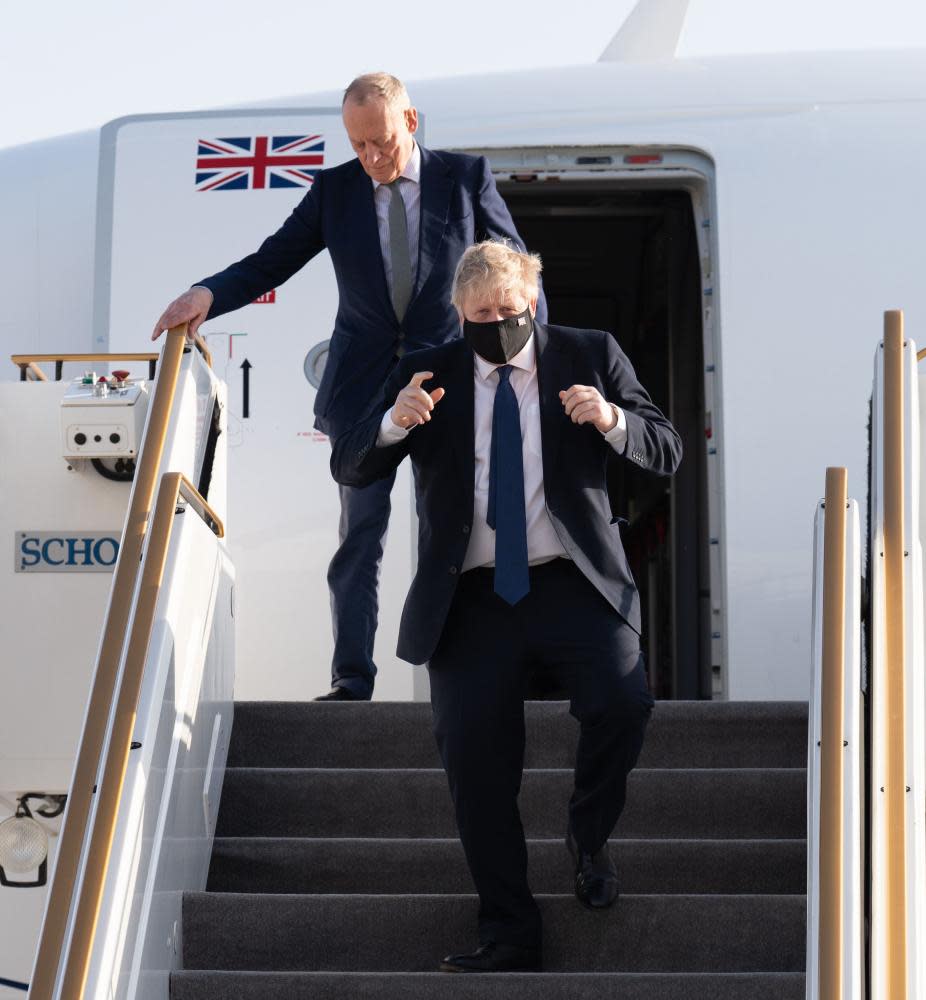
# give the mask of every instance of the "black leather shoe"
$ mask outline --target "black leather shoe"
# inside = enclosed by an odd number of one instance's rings
[[[580,850],[571,830],[567,834],[566,842],[567,847],[575,863],[575,895],[582,904],[590,909],[604,909],[612,906],[619,896],[619,890],[616,869],[610,857],[607,842],[594,855]]]
[[[515,972],[530,972],[541,971],[541,949],[494,942],[489,942],[471,953],[447,956],[440,963],[440,971],[460,973]]]
[[[320,701],[353,701],[362,700],[349,689],[342,686],[335,686],[327,693],[317,697],[313,700]]]

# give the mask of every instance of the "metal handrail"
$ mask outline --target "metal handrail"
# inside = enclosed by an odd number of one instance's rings
[[[212,355],[203,336],[197,332],[191,336],[192,341],[203,356],[208,366],[211,368],[213,367]]]
[[[818,1000],[843,1000],[844,910],[844,735],[846,592],[846,511],[848,504],[846,468],[828,468],[826,474],[824,546],[824,569],[821,696],[822,714],[820,773],[819,897],[820,902],[818,954]]]
[[[143,544],[148,527],[158,472],[162,458],[186,340],[186,324],[168,331],[160,362],[160,371],[151,403],[147,431],[136,469],[132,494],[113,584],[71,788],[61,830],[55,867],[39,942],[29,1000],[51,1000],[65,938],[89,815],[91,811],[124,640],[139,572]]]
[[[20,368],[20,381],[26,381],[30,372],[36,380],[47,381],[47,377],[37,365],[45,363],[54,363],[56,367],[55,381],[60,381],[62,377],[63,364],[67,362],[103,362],[110,363],[118,361],[134,362],[147,361],[149,365],[149,377],[154,379],[154,367],[159,355],[155,353],[64,353],[60,354],[19,354],[10,356],[12,363]]]
[[[903,313],[895,309],[884,314],[884,456],[883,460],[884,504],[883,548],[884,555],[886,659],[883,683],[887,717],[885,748],[886,775],[884,789],[888,840],[886,856],[887,878],[886,892],[887,994],[892,1000],[905,1000],[907,993],[906,864],[906,717],[904,667],[905,653],[904,512],[904,426]]]
[[[87,862],[74,909],[74,929],[63,974],[61,997],[78,998],[83,996],[99,916],[129,759],[138,703],[177,506],[182,496],[218,537],[224,537],[224,523],[182,473],[165,473],[162,477],[152,517],[137,602],[130,630],[125,663],[117,694],[108,748],[99,784],[98,803],[86,849]]]
[[[103,362],[110,363],[118,361],[133,362],[146,361],[149,365],[149,377],[154,379],[154,367],[159,357],[158,353],[96,353],[23,354],[11,355],[11,362],[20,368],[21,380],[26,381],[30,373],[35,380],[47,381],[47,377],[38,365],[45,363],[54,363],[56,367],[55,381],[61,381],[63,364],[68,363]],[[213,367],[212,354],[204,338],[198,332],[192,336],[185,332],[186,342],[196,347],[209,367]],[[185,323],[182,327],[185,331],[187,327]]]
[[[224,524],[219,516],[203,497],[193,483],[184,474],[178,474],[180,478],[178,489],[179,495],[183,500],[187,501],[217,536],[221,539],[225,534]]]

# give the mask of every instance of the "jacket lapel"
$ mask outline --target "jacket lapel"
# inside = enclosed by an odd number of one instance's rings
[[[567,418],[558,393],[572,384],[573,361],[571,353],[563,348],[555,339],[550,337],[546,326],[535,322],[536,359],[538,376],[543,464],[545,482],[551,478],[565,422]]]
[[[344,203],[346,216],[343,232],[358,247],[369,247],[371,251],[365,254],[369,276],[368,288],[378,294],[385,305],[384,316],[395,315],[387,284],[375,208],[373,184],[358,160],[354,160],[354,169],[346,184]]]
[[[471,510],[474,487],[475,467],[473,354],[467,343],[462,339],[456,341],[454,355],[444,372],[443,385],[447,396],[437,405],[445,410],[445,415],[452,433],[452,447],[459,476]]]
[[[415,296],[423,288],[435,263],[446,226],[454,180],[449,170],[442,160],[424,147],[420,147],[421,154],[419,256]]]

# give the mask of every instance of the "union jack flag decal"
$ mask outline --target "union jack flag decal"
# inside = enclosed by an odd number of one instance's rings
[[[242,190],[272,188],[310,187],[324,160],[324,141],[321,135],[304,136],[264,136],[235,138],[199,139],[196,166],[196,191]]]

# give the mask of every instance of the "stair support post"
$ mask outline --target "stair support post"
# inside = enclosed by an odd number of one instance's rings
[[[884,555],[886,654],[884,696],[886,725],[885,748],[886,777],[884,789],[888,839],[886,857],[887,878],[886,897],[887,996],[894,1000],[907,1000],[906,855],[906,766],[905,642],[904,441],[904,426],[903,313],[893,309],[884,315],[884,382],[883,401],[884,423]]]
[[[826,474],[824,548],[824,592],[823,597],[821,779],[819,858],[820,927],[818,964],[820,1000],[843,1000],[844,902],[844,731],[846,548],[847,472],[846,468],[828,468]]]

